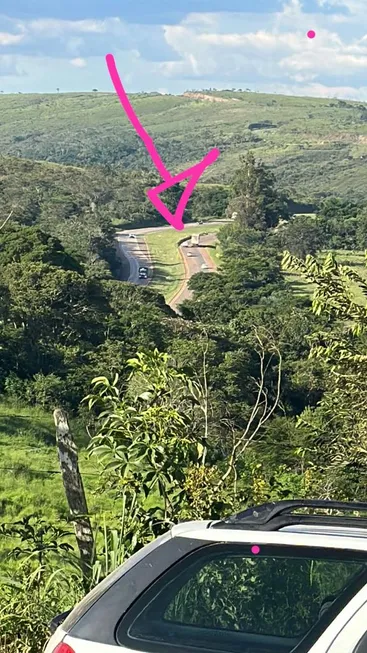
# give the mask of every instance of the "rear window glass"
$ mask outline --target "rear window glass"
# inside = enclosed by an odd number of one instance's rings
[[[158,581],[137,603],[121,624],[119,630],[119,642],[148,651],[156,650],[155,643],[179,644],[186,648],[237,651],[244,653],[282,652],[297,650],[297,644],[319,623],[327,624],[327,614],[335,612],[335,606],[343,606],[359,588],[363,584],[367,561],[365,554],[306,549],[298,547],[257,547],[254,554],[250,545],[214,545],[191,555]]]

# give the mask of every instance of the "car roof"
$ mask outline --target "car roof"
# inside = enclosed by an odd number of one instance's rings
[[[367,529],[354,526],[343,526],[323,524],[297,524],[285,525],[276,530],[256,530],[244,528],[239,529],[230,527],[222,528],[216,528],[222,524],[221,520],[197,521],[178,523],[171,528],[171,537],[183,537],[193,539],[200,539],[204,541],[213,542],[272,544],[277,544],[342,549],[367,550]]]

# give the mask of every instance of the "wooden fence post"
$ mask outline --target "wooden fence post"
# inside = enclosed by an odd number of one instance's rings
[[[82,566],[83,575],[85,583],[90,579],[92,565],[94,561],[94,539],[90,521],[88,514],[88,509],[82,479],[79,469],[77,448],[70,429],[66,412],[61,409],[56,409],[53,414],[54,421],[56,428],[56,437],[59,459],[62,475],[63,483],[68,504],[74,527],[77,544],[79,549]]]

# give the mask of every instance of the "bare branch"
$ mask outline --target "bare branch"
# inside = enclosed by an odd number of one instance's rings
[[[207,333],[205,332],[206,339],[205,344],[203,351],[203,378],[204,400],[202,405],[202,409],[204,416],[204,438],[205,444],[203,453],[202,458],[202,463],[204,466],[207,452],[208,432],[208,393],[207,370],[207,355],[209,346],[209,342]]]
[[[234,440],[231,452],[229,457],[227,469],[218,482],[217,488],[221,487],[232,472],[236,478],[236,462],[243,454],[273,414],[280,402],[282,370],[282,359],[281,354],[277,346],[272,343],[270,351],[271,355],[265,365],[265,356],[266,352],[264,344],[256,331],[255,332],[256,338],[260,346],[258,352],[260,364],[260,369],[259,378],[255,380],[255,384],[258,389],[256,399],[247,423],[245,430],[239,438]],[[277,357],[277,387],[275,397],[269,406],[269,394],[268,390],[265,386],[266,374],[275,356]]]
[[[13,210],[11,210],[11,211],[5,220],[0,226],[0,231],[1,231],[11,217],[13,213]]]

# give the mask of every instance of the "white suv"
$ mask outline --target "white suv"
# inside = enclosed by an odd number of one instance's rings
[[[266,504],[243,512],[221,521],[181,523],[138,552],[83,599],[57,628],[47,646],[45,653],[116,653],[120,651],[148,653],[338,653],[367,653],[367,520],[354,514],[367,511],[367,503],[345,503],[317,500],[300,500]]]

